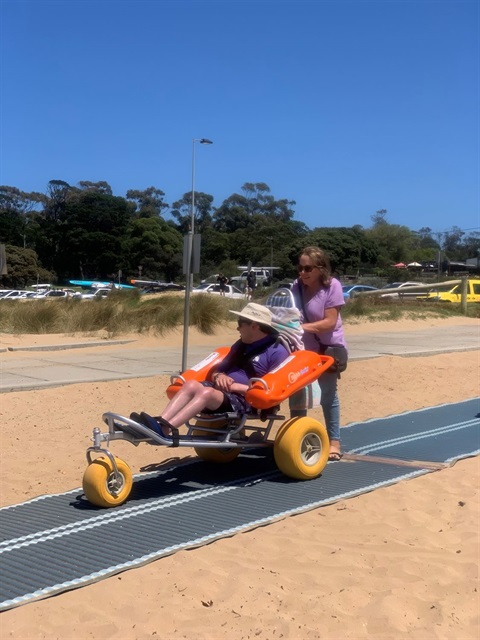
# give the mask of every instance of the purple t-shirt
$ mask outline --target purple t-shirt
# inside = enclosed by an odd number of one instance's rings
[[[311,299],[306,302],[305,301],[302,297],[303,286],[297,278],[292,287],[292,292],[296,301],[302,317],[302,323],[312,323],[324,319],[326,309],[343,306],[345,304],[342,287],[338,279],[332,278],[330,286],[320,288]],[[331,331],[326,332],[319,334],[315,334],[308,332],[304,332],[302,339],[307,350],[318,351],[319,342],[325,346],[340,346],[347,347],[342,324],[341,316],[339,312],[335,328]],[[299,303],[303,299],[303,304]],[[303,313],[305,308],[306,314]]]
[[[232,346],[232,350],[220,364],[216,371],[227,373],[237,383],[248,385],[250,377],[262,377],[267,373],[276,367],[287,358],[289,354],[286,348],[282,344],[277,342],[275,336],[267,336],[251,344],[245,344],[239,341]],[[232,353],[232,351],[235,355],[237,348],[241,355],[238,359]],[[249,355],[255,353],[251,359]]]

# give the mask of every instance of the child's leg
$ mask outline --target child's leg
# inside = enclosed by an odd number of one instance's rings
[[[203,410],[205,409],[214,410],[220,407],[223,402],[224,398],[223,392],[208,386],[203,386],[199,381],[188,381],[177,393],[161,413],[161,417],[168,421],[171,425],[178,428]]]

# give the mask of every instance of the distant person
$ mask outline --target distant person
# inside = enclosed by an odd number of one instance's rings
[[[241,312],[230,311],[238,316],[238,330],[241,337],[232,347],[225,359],[219,364],[212,376],[212,382],[192,380],[187,380],[162,411],[160,417],[154,418],[144,413],[138,414],[132,413],[130,418],[169,438],[171,432],[174,438],[178,437],[178,428],[202,412],[226,412],[239,411],[243,413],[251,411],[251,407],[244,398],[249,386],[249,380],[253,377],[262,377],[285,360],[289,354],[286,348],[277,341],[278,334],[272,327],[272,313],[267,307],[254,303],[248,303]]]
[[[341,283],[332,277],[329,260],[326,253],[318,247],[307,247],[300,253],[298,267],[298,277],[291,288],[297,307],[300,311],[303,331],[303,341],[306,349],[323,354],[331,355],[335,360],[335,364],[317,379],[321,392],[321,404],[330,443],[329,461],[337,461],[341,459],[340,416],[340,407],[337,390],[337,381],[340,373],[346,369],[348,357],[347,347],[340,313],[341,307],[345,304]],[[291,417],[306,416],[306,410],[291,410]]]
[[[217,278],[217,282],[219,283],[220,290],[220,294],[221,296],[225,296],[227,289],[228,279],[226,276],[221,273],[220,272]]]
[[[254,271],[250,270],[247,274],[245,290],[247,299],[251,300],[252,297],[256,287],[256,275]]]
[[[254,271],[250,270],[247,275],[247,284],[249,288],[252,292],[255,290],[256,286],[256,275]]]

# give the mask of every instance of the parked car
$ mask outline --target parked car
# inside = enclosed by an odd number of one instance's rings
[[[432,291],[428,293],[426,297],[422,296],[421,298],[431,301],[436,301],[461,302],[461,284],[458,284],[448,291]],[[469,279],[467,282],[467,302],[480,302],[480,279]]]
[[[141,294],[159,293],[177,291],[184,291],[186,287],[184,285],[173,283],[172,282],[168,283],[157,282],[143,287],[141,290]]]
[[[284,280],[274,284],[276,290],[277,289],[292,289],[294,282],[294,280],[288,279],[289,280]]]
[[[35,293],[44,293],[51,289],[55,288],[54,287],[53,285],[44,283],[45,284],[37,284],[31,285],[31,288],[35,290]]]
[[[52,289],[45,292],[39,293],[34,294],[33,298],[38,299],[66,299],[74,296],[74,292],[57,289]]]
[[[94,299],[96,300],[106,298],[112,292],[112,288],[103,288],[95,287],[97,288],[92,288],[85,292],[80,294],[80,298],[86,300],[90,300]]]
[[[263,285],[264,286],[268,286],[271,284],[272,278],[270,271],[266,269],[252,267],[251,271],[255,274],[256,282],[257,286]],[[248,274],[248,270],[244,270],[240,276],[235,276],[230,279],[230,284],[243,288],[244,288],[246,283]]]
[[[204,283],[192,290],[192,294],[196,294],[200,293],[207,294],[220,295],[220,284],[212,284]],[[226,285],[225,297],[231,298],[244,299],[245,295],[237,287],[230,285]]]
[[[345,301],[352,299],[356,294],[368,291],[375,291],[379,288],[365,285],[356,285],[346,285],[342,286],[343,294]]]
[[[396,298],[403,297],[414,298],[418,296],[418,292],[414,291],[406,292],[405,293],[400,290],[406,287],[419,286],[423,284],[419,282],[395,282],[386,285],[381,289],[393,289],[395,288],[399,290],[398,293],[394,292],[387,293],[379,295],[382,298],[390,298],[394,299]]]
[[[27,293],[29,293],[28,291],[24,290],[10,290],[3,294],[1,297],[2,300],[12,300],[25,298]]]

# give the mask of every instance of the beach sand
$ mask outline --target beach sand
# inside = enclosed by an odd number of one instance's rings
[[[77,590],[10,610],[0,615],[1,638],[122,639],[170,638],[205,639],[363,639],[440,639],[471,640],[480,638],[478,575],[479,556],[479,458],[471,458],[448,468],[284,520],[198,548],[181,552]],[[101,413],[110,410],[127,415],[134,409],[157,414],[165,402],[166,375],[149,378],[76,385],[0,395],[1,439],[2,448],[0,472],[1,505],[13,504],[43,494],[63,492],[80,486],[85,464],[85,453],[94,426],[102,426]],[[386,357],[350,363],[340,382],[342,425],[479,396],[480,351],[473,351],[414,358]],[[173,463],[192,452],[147,446],[135,447],[120,441],[113,448],[137,473],[167,459]],[[422,329],[440,323],[461,327],[479,320],[457,319],[347,325],[345,334]],[[0,336],[0,347],[84,342],[106,338],[99,334],[95,336]],[[213,337],[191,332],[189,344],[228,345],[237,337],[233,324]],[[116,336],[135,340],[121,348],[181,343],[181,332],[162,336]],[[320,409],[311,413],[322,421]],[[23,359],[29,352],[17,352]]]

